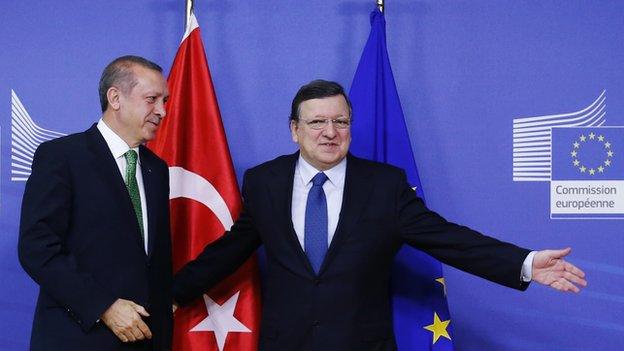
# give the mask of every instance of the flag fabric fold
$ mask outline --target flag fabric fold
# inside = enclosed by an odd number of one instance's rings
[[[404,169],[410,182],[420,198],[425,199],[412,150],[408,132],[388,56],[386,43],[385,20],[383,13],[376,9],[370,15],[371,31],[354,76],[349,94],[353,107],[352,141],[351,150],[356,156],[391,164]],[[437,350],[446,351],[453,350],[450,321],[441,264],[436,260],[420,251],[406,246],[400,250],[393,267],[392,279],[393,321],[398,350]]]
[[[217,239],[229,229],[241,210],[240,194],[200,33],[196,18],[191,14],[186,31],[175,58],[168,79],[170,98],[166,106],[167,112],[156,138],[147,145],[168,163],[170,176],[170,201],[174,273],[199,254],[205,245]],[[190,306],[176,310],[174,321],[173,349],[189,351],[197,350],[242,351],[257,351],[260,317],[260,285],[257,261],[255,255],[230,276]]]

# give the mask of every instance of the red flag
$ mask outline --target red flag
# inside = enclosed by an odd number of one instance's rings
[[[174,272],[180,269],[184,264],[198,255],[206,244],[212,242],[229,229],[241,210],[240,195],[198,25],[195,16],[191,14],[183,40],[176,55],[168,80],[170,99],[167,104],[167,117],[162,121],[157,137],[147,145],[168,163],[171,183],[170,199]],[[173,346],[174,350],[243,351],[257,349],[260,318],[260,284],[256,257],[254,256],[233,274],[189,307],[179,309],[175,312]]]

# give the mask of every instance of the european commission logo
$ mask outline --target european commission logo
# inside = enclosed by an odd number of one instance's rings
[[[582,110],[571,113],[513,119],[513,180],[518,182],[533,181],[550,181],[550,218],[575,219],[624,219],[624,127],[616,126],[605,126],[606,104],[606,94],[604,90],[594,102]]]
[[[17,182],[23,182],[27,180],[31,173],[31,167],[35,151],[42,142],[60,137],[66,134],[42,128],[35,123],[27,111],[15,92],[11,89],[11,180]]]

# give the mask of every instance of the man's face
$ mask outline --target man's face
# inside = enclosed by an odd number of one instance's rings
[[[166,81],[160,72],[139,66],[132,67],[137,84],[128,93],[120,92],[119,99],[119,121],[125,137],[124,140],[132,147],[153,139],[161,121],[166,116],[165,103],[168,98],[168,90]]]
[[[318,130],[313,129],[305,122],[319,119],[322,120],[331,120],[339,118],[350,118],[349,109],[345,99],[342,95],[338,95],[324,98],[307,100],[302,102],[299,108],[300,121],[292,121],[290,126],[293,141],[299,144],[300,152],[302,156],[306,161],[319,170],[323,171],[331,168],[345,158],[349,149],[351,138],[350,128],[342,129],[338,129],[333,123],[329,123],[325,128]]]

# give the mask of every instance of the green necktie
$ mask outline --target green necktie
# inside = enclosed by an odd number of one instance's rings
[[[131,199],[134,209],[139,225],[141,233],[141,239],[144,240],[144,236],[143,219],[142,213],[141,200],[138,185],[136,178],[137,152],[133,150],[128,150],[124,155],[127,162],[126,175],[125,183]]]

